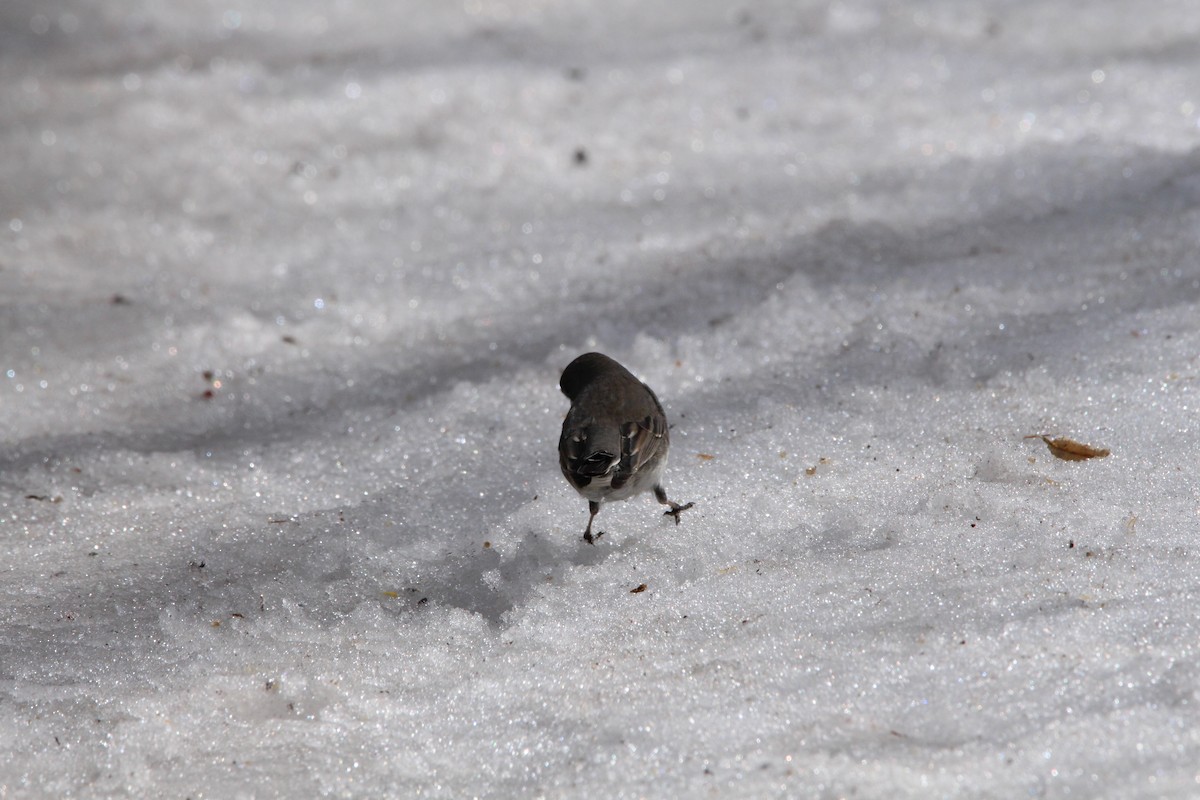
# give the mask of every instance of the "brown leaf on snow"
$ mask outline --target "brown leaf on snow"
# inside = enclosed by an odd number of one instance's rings
[[[1048,435],[1036,435],[1025,436],[1026,439],[1035,438],[1040,438],[1046,443],[1052,455],[1060,459],[1073,461],[1106,457],[1111,454],[1108,448],[1096,448],[1065,437],[1051,439]]]

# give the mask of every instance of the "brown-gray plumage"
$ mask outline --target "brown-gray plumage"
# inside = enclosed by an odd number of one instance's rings
[[[663,514],[673,516],[678,525],[680,513],[695,504],[681,505],[669,500],[660,482],[669,446],[669,432],[665,412],[652,390],[616,361],[600,353],[585,353],[570,363],[560,377],[560,388],[572,403],[564,422],[559,444],[560,467],[567,480],[589,503],[590,516],[583,537],[590,544],[603,533],[592,534],[592,523],[603,501],[625,499],[645,491],[653,491],[658,502],[671,508]]]

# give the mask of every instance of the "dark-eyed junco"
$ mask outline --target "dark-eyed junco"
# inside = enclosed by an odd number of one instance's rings
[[[589,503],[590,516],[583,537],[589,544],[604,533],[592,534],[592,524],[602,502],[625,499],[645,491],[653,491],[658,502],[671,508],[663,514],[674,516],[677,525],[680,513],[695,504],[680,505],[669,500],[660,482],[666,463],[669,444],[669,430],[664,410],[652,390],[616,361],[602,354],[593,352],[580,355],[566,367],[560,379],[560,388],[572,403],[564,422],[559,443],[560,467],[567,480]]]

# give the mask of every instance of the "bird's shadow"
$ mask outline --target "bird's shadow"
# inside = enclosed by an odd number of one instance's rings
[[[505,548],[487,548],[465,554],[453,554],[430,566],[417,583],[422,597],[432,604],[455,607],[480,615],[493,627],[503,627],[508,624],[510,612],[522,606],[534,592],[547,591],[564,582],[571,567],[600,565],[616,550],[623,550],[636,545],[636,538],[628,537],[611,540],[605,537],[592,546],[575,536],[567,543],[538,531],[528,530],[516,544]]]

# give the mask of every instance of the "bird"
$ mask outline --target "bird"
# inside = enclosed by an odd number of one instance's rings
[[[583,540],[592,545],[603,533],[592,534],[592,525],[603,502],[626,499],[646,491],[652,491],[659,503],[671,507],[663,515],[672,516],[679,525],[681,512],[693,507],[694,503],[679,504],[669,499],[661,483],[669,447],[669,431],[665,412],[654,392],[617,361],[596,351],[577,356],[564,370],[559,381],[560,389],[571,402],[559,441],[560,470],[573,488],[589,502],[589,517]]]

